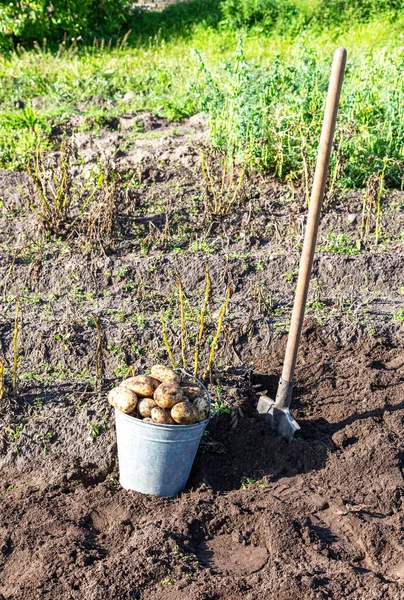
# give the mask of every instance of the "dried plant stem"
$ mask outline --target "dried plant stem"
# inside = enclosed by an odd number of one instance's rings
[[[384,190],[384,185],[385,173],[387,165],[387,158],[384,161],[384,166],[381,173],[379,183],[379,187],[377,196],[376,209],[376,215],[375,236],[375,240],[376,244],[378,244],[380,232],[380,227],[381,205],[381,201],[383,196]]]
[[[98,389],[102,383],[104,376],[105,367],[104,360],[104,352],[103,354],[104,346],[104,332],[100,323],[97,317],[93,314],[93,319],[97,329],[97,339],[95,359],[95,381],[94,385],[95,389]]]
[[[244,168],[240,175],[238,182],[230,201],[228,200],[230,192],[230,185],[229,187],[228,194],[226,198],[227,202],[226,201],[225,211],[228,212],[234,203],[236,199],[241,186],[245,175],[245,170]]]
[[[206,186],[208,182],[213,195],[213,203],[214,213],[216,213],[218,206],[216,190],[216,187],[211,175],[209,168],[205,160],[205,154],[203,150],[201,150],[201,159],[202,171],[205,181]]]
[[[172,350],[167,337],[167,329],[166,324],[163,313],[161,316],[161,320],[163,337],[163,341],[167,351],[169,358],[171,364],[174,369],[176,366],[173,355]]]
[[[195,353],[194,362],[194,376],[197,377],[198,373],[199,361],[199,357],[200,347],[204,331],[205,317],[207,307],[209,299],[210,289],[210,280],[208,268],[208,265],[206,265],[205,284],[205,296],[204,301],[201,312],[200,319],[200,324]]]
[[[4,372],[4,368],[5,364],[4,361],[2,357],[0,357],[0,400],[3,398],[5,390]]]
[[[202,161],[201,159],[203,177],[207,195],[207,205],[208,209],[212,214],[219,215],[227,214],[231,209],[237,199],[246,171],[245,167],[237,178],[234,160],[232,156],[228,164],[224,161],[222,164],[221,178],[215,174],[215,164],[212,165],[213,169],[210,168],[203,149],[202,148],[201,153]]]
[[[183,366],[185,370],[187,363],[185,353],[185,308],[183,288],[181,280],[178,274],[176,277],[178,286],[179,296],[181,315],[181,351]]]
[[[130,366],[126,372],[123,378],[123,381],[129,377],[130,376],[134,377],[136,374],[133,366]]]
[[[225,300],[222,307],[219,318],[216,333],[212,343],[207,366],[203,378],[205,379],[209,373],[213,364],[214,356],[218,340],[222,329],[223,323],[224,318],[226,314],[227,308],[231,295],[230,287],[228,288]]]
[[[3,283],[3,301],[6,301],[7,283],[10,276],[12,272],[17,258],[22,252],[24,248],[19,248],[15,253],[13,257],[12,262],[4,278]]]
[[[18,298],[16,310],[14,327],[13,342],[13,366],[12,385],[14,394],[18,393],[17,392],[17,377],[18,355],[18,343],[19,321],[20,303],[20,299]]]

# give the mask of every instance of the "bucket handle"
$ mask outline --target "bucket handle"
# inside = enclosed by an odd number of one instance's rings
[[[208,419],[209,421],[210,417],[215,415],[216,411],[214,408],[212,411],[212,404],[210,395],[205,385],[195,376],[185,371],[185,369],[181,368],[175,368],[174,371],[186,376],[190,378],[199,384],[203,389],[208,399],[209,403],[209,415]]]

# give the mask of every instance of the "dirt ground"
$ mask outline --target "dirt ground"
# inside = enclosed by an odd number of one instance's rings
[[[333,234],[359,238],[363,192],[326,199],[296,377],[293,412],[302,429],[291,444],[275,436],[255,411],[260,392],[274,393],[282,365],[306,209],[303,193],[274,182],[269,175],[249,175],[239,204],[223,218],[206,213],[198,147],[206,139],[202,115],[175,126],[148,114],[130,115],[96,137],[82,132],[74,135],[82,158],[81,173],[90,170],[100,156],[106,156],[129,182],[116,208],[115,241],[88,249],[79,234],[74,240],[42,238],[35,215],[26,208],[19,188],[26,189],[27,177],[21,173],[0,173],[0,193],[3,203],[0,224],[0,289],[1,295],[0,348],[7,364],[6,393],[0,403],[0,599],[137,600],[310,600],[314,599],[397,600],[404,598],[404,440],[403,436],[404,380],[403,324],[396,316],[403,305],[403,193],[390,192],[384,202],[381,226],[383,237],[378,247],[326,249]],[[206,262],[210,268],[213,290],[207,328],[211,334],[228,284],[233,294],[209,388],[220,414],[211,420],[185,490],[174,499],[154,498],[120,489],[112,409],[106,403],[106,391],[121,379],[130,364],[139,372],[167,358],[161,339],[160,312],[170,314],[169,333],[177,356],[179,351],[175,274],[180,274],[191,309],[202,302]],[[11,392],[14,324],[17,296],[21,301],[18,338],[18,394]],[[95,387],[97,321],[103,332],[101,391]]]

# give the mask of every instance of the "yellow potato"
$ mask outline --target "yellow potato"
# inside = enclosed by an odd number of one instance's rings
[[[163,424],[175,424],[175,422],[171,416],[170,411],[160,407],[154,407],[151,411],[151,418],[154,423]]]
[[[139,376],[132,377],[125,380],[120,385],[134,391],[138,397],[152,397],[155,390],[161,383],[152,377],[145,375],[137,375]]]
[[[148,422],[153,422],[153,420],[149,417],[147,417],[143,419],[143,421]]]
[[[210,405],[209,400],[205,397],[197,397],[192,403],[198,412],[200,416],[198,420],[202,421],[206,419],[209,415],[210,411]]]
[[[181,424],[191,424],[195,423],[199,421],[199,414],[196,408],[189,402],[180,402],[174,406],[171,410],[171,416],[176,423]]]
[[[180,376],[172,369],[163,365],[154,365],[151,369],[151,376],[161,382],[168,382],[173,383],[180,384],[181,380]]]
[[[180,386],[174,383],[164,382],[158,387],[154,393],[153,397],[157,405],[162,408],[166,408],[170,409],[176,404],[183,401],[184,397],[183,392]]]
[[[138,402],[137,409],[141,416],[141,417],[145,418],[151,417],[151,411],[155,406],[156,408],[156,403],[154,399],[150,398],[143,398]]]
[[[111,405],[117,408],[122,412],[128,414],[133,413],[136,408],[138,399],[136,394],[128,388],[122,387],[116,387],[110,391],[108,395],[108,400]]]
[[[191,384],[187,385],[183,385],[181,386],[184,394],[190,401],[192,401],[201,396],[203,392],[199,386],[195,384]]]

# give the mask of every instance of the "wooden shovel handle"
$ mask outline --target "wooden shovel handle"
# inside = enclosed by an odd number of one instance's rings
[[[312,190],[299,271],[289,333],[282,374],[282,378],[285,383],[291,384],[293,380],[307,297],[319,224],[320,215],[328,172],[329,162],[333,140],[347,53],[344,48],[338,48],[334,55],[326,105]]]

